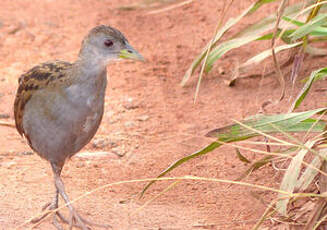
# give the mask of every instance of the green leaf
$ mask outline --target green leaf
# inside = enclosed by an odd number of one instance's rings
[[[251,173],[259,169],[268,163],[272,162],[275,157],[276,159],[276,156],[270,155],[266,156],[265,156],[259,160],[253,163],[252,164],[241,176],[236,179],[236,181],[239,181],[243,179],[249,175]],[[286,153],[291,153],[297,150],[299,148],[297,147],[291,147],[281,152],[281,153],[288,154]]]
[[[231,50],[245,45],[255,40],[259,40],[263,38],[262,32],[263,33],[274,28],[276,19],[276,15],[274,14],[261,20],[257,23],[248,27],[239,33],[232,39],[226,41],[220,44],[210,51],[206,64],[205,68],[205,72],[208,73],[212,68],[215,62],[220,58],[226,53]],[[285,14],[289,15],[295,13],[295,9],[299,9],[299,5],[296,4],[285,9]],[[287,30],[287,32],[283,34],[282,39],[288,43],[290,43],[290,39],[288,37],[289,34],[292,34]]]
[[[326,126],[325,122],[314,119],[310,117],[327,109],[327,108],[322,108],[303,112],[283,114],[265,116],[267,115],[259,115],[258,117],[242,121],[241,123],[252,128],[261,132],[268,133],[274,133],[282,131],[287,132],[307,132],[312,126],[312,132],[322,132]],[[231,125],[216,129],[209,132],[206,136],[211,137],[217,137],[219,141],[228,142],[242,140],[255,136],[259,135],[257,132],[250,130],[239,124]]]
[[[204,148],[192,154],[182,158],[178,160],[172,164],[166,169],[161,173],[159,175],[157,178],[163,177],[165,175],[170,171],[174,169],[184,163],[192,159],[200,156],[212,151],[218,147],[222,145],[222,144],[215,142],[213,142]],[[152,184],[156,182],[157,181],[150,181],[152,182],[148,183],[141,193],[141,197],[143,196],[145,192]]]
[[[326,22],[327,14],[320,14],[305,24],[301,26],[293,32],[290,36],[292,39],[294,41],[305,36],[306,35],[312,32],[320,26],[325,24]]]
[[[312,32],[309,33],[310,35],[315,36],[326,36],[327,34],[327,28],[322,26],[313,26],[315,27],[311,27],[312,31]],[[286,16],[285,16],[281,18],[285,19],[284,20],[289,22],[299,27],[303,26],[306,24],[303,22],[301,22],[293,19]]]
[[[241,176],[236,179],[236,181],[239,181],[243,179],[249,175],[251,173],[257,170],[262,167],[268,163],[270,163],[273,159],[276,156],[264,156],[263,158],[255,162],[243,173],[242,174]]]
[[[255,34],[253,35],[248,37],[236,38],[222,43],[213,49],[211,51],[208,57],[206,65],[205,71],[208,72],[212,69],[214,63],[223,55],[229,51],[233,49],[238,48],[255,40],[256,40],[262,36],[259,34]]]
[[[250,13],[253,13],[259,8],[263,5],[269,3],[276,1],[277,0],[259,0],[261,1],[257,1],[250,11]]]
[[[285,43],[290,44],[291,42],[290,38],[288,36],[296,30],[293,29],[289,29],[291,30],[287,30],[283,31],[282,37],[281,38]],[[258,41],[263,40],[271,40],[273,38],[274,34],[273,32],[266,34],[257,39]],[[278,29],[276,35],[276,37],[279,37],[282,31],[281,29]]]
[[[266,32],[274,28],[276,20],[276,15],[275,13],[265,18],[261,19],[256,23],[251,25],[247,27],[227,41],[229,44],[225,45],[221,45],[221,47],[226,47],[230,45],[230,40],[236,39],[253,37],[254,36],[261,35]],[[241,15],[236,18],[232,18],[228,20],[226,24],[218,31],[214,38],[212,47],[216,46],[221,37],[243,18],[253,12],[266,3],[272,2],[272,0],[259,0],[244,11],[243,11]],[[194,60],[186,72],[181,83],[182,86],[184,86],[194,72],[197,67],[199,66],[206,55],[210,42],[206,46],[201,52]],[[290,17],[298,13],[303,7],[303,3],[299,3],[291,5],[285,8],[284,12],[284,16]],[[212,54],[210,55],[216,57],[216,59],[213,58],[209,64],[205,69],[208,73],[212,68],[213,62],[218,60],[223,54],[229,51],[228,49],[227,51],[219,52],[216,56]],[[289,23],[280,23],[280,27],[284,29],[288,29],[290,27]],[[286,33],[282,38],[286,43],[291,43]],[[319,11],[324,13],[327,9],[324,4]],[[318,27],[314,30],[323,29],[327,29],[323,27]],[[237,48],[234,43],[231,48]],[[313,3],[313,1],[308,1],[308,3]],[[304,15],[308,14],[307,11]],[[237,40],[233,41],[237,43]],[[251,40],[247,41],[251,43]],[[316,31],[311,32],[315,33]],[[242,44],[245,45],[246,43]]]
[[[236,148],[236,152],[237,156],[239,159],[241,161],[245,163],[251,163],[251,161],[250,161],[244,156],[243,156],[238,148]]]
[[[317,36],[327,36],[327,29],[326,27],[318,26],[311,32],[310,31],[310,35]]]
[[[234,36],[234,38],[245,37],[250,37],[256,34],[261,34],[269,30],[274,28],[275,23],[276,19],[276,14],[273,14],[263,19],[260,19],[257,23],[247,27],[239,33]],[[262,3],[269,3],[269,0],[260,0],[253,4],[244,11],[236,18],[230,18],[227,22],[217,33],[214,38],[213,43],[214,48],[223,35],[228,31],[244,17],[248,15],[256,10],[264,4]],[[201,52],[194,60],[186,72],[181,83],[182,86],[184,86],[204,58],[208,49],[210,41]],[[302,4],[295,4],[290,6],[285,9],[285,15],[291,15],[297,12],[302,8]]]
[[[299,176],[304,156],[308,153],[308,149],[309,149],[313,146],[316,141],[309,141],[304,145],[308,148],[304,148],[299,151],[298,154],[293,157],[290,164],[285,173],[283,179],[281,183],[280,190],[285,191],[291,193],[293,193],[295,187],[297,183],[298,176]],[[285,194],[278,194],[279,199],[280,198],[284,198],[277,201],[276,206],[277,211],[281,213],[282,215],[286,216],[287,212],[287,205],[289,201],[289,198],[285,198]]]
[[[305,23],[294,19],[287,16],[283,16],[282,19],[293,24],[294,25],[299,27],[305,24]]]
[[[244,68],[251,65],[256,64],[257,64],[262,61],[266,58],[272,55],[272,53],[271,49],[269,49],[262,52],[251,58],[241,65],[240,68]],[[302,42],[299,42],[291,44],[283,45],[276,47],[275,48],[275,53],[277,53],[284,50],[293,48],[302,44],[304,42],[300,41]]]
[[[257,39],[256,38],[257,41],[266,40],[271,40],[273,38],[274,34],[275,33],[270,33],[263,35]],[[281,30],[278,29],[277,34],[277,36],[280,34]]]
[[[280,132],[280,130],[287,132],[305,132],[309,130],[312,132],[322,132],[326,127],[326,123],[322,121],[318,121],[315,119],[309,118],[316,114],[326,110],[327,108],[322,108],[303,112],[284,114],[274,115],[267,116],[261,115],[255,118],[249,119],[242,122],[243,124],[251,127],[257,130],[265,133],[269,133]],[[208,153],[221,146],[223,142],[227,143],[240,141],[256,136],[260,135],[259,133],[249,129],[245,128],[239,124],[231,125],[216,129],[209,132],[206,136],[211,137],[217,137],[219,142],[215,141],[205,147],[204,148],[178,160],[172,164],[166,169],[161,173],[159,174],[158,178],[163,176],[177,167],[185,163],[190,160]],[[155,181],[151,181],[143,190],[141,193],[141,197],[145,192]]]
[[[276,15],[274,12],[273,14],[268,16],[265,18],[259,20],[255,23],[249,26],[248,26],[234,36],[233,38],[240,37],[245,37],[253,35],[254,33],[258,33],[261,34],[266,32],[274,28],[275,26],[276,19]],[[294,15],[299,12],[302,8],[303,4],[299,3],[286,7],[284,11],[284,15],[290,16]],[[283,29],[286,29],[290,26],[285,27],[284,25]]]
[[[294,29],[290,29],[288,30],[287,30],[283,33],[281,37],[282,41],[283,41],[287,44],[289,44],[294,43],[290,40],[292,39],[288,36],[291,34],[296,30]]]
[[[300,105],[307,95],[312,86],[313,82],[319,78],[322,78],[327,76],[327,66],[326,68],[322,68],[312,72],[308,80],[304,86],[301,91],[298,95],[291,107],[291,111],[294,111]]]
[[[254,4],[253,4],[249,7],[238,16],[239,17],[234,18],[230,18],[222,28],[217,31],[217,33],[213,39],[212,45],[215,46],[216,44],[220,39],[223,35],[225,33],[233,26],[239,22],[242,18],[248,14],[249,14],[250,10],[256,5]],[[182,86],[184,86],[189,79],[190,77],[201,62],[205,56],[210,44],[210,41],[206,46],[201,52],[195,59],[192,63],[191,65],[186,72],[181,83]]]

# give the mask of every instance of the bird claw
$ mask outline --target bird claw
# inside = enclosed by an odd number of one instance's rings
[[[112,228],[110,225],[98,224],[92,222],[88,220],[83,218],[76,212],[64,190],[64,185],[60,177],[61,167],[58,171],[57,165],[52,165],[55,177],[55,181],[56,191],[53,201],[44,205],[42,208],[43,213],[41,217],[36,218],[31,221],[33,223],[39,224],[44,218],[50,214],[53,214],[53,219],[52,224],[59,230],[63,230],[62,226],[59,223],[57,217],[64,223],[68,224],[70,230],[74,227],[79,228],[83,230],[91,230],[90,226],[94,226],[103,228],[107,229]],[[59,193],[64,200],[69,210],[69,217],[67,220],[58,210],[58,199]],[[46,211],[44,210],[49,209]]]
[[[50,202],[46,203],[46,204],[42,206],[42,211],[44,211],[52,205],[54,205]]]
[[[46,217],[50,214],[53,209],[57,209],[53,206],[55,205],[51,202],[46,203],[43,207],[42,205],[42,212],[45,212],[42,216],[34,218],[31,221],[31,223],[35,224],[36,223],[40,222]],[[46,213],[45,210],[47,209],[48,209]]]
[[[90,226],[93,226],[108,229],[108,228],[112,228],[110,225],[94,223],[86,219],[81,216],[73,209],[74,210],[70,210],[70,219],[68,220],[64,219],[60,219],[64,222],[68,224],[69,224],[71,230],[72,226],[75,226],[83,230],[91,230]]]
[[[53,214],[53,218],[52,223],[55,227],[58,230],[62,230],[64,229],[57,219],[57,217],[64,223],[69,225],[69,229],[72,229],[72,227],[76,227],[83,230],[90,230],[92,229],[88,226],[93,226],[108,229],[108,228],[112,228],[110,225],[94,223],[86,219],[81,216],[73,209],[70,213],[69,219],[68,219],[58,211],[54,212],[51,210],[57,209],[57,205],[53,203],[49,202],[50,203],[46,203],[42,208],[42,211],[45,212],[42,216],[38,217],[35,218],[31,220],[31,223],[35,224],[39,223],[50,214],[52,213]]]

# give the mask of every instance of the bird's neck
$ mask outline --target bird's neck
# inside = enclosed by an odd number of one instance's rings
[[[102,78],[107,75],[106,74],[106,63],[104,63],[96,57],[92,58],[79,57],[74,64],[74,71],[78,72],[79,73],[75,76],[78,76],[78,80],[85,81],[96,81],[100,80],[97,78]]]

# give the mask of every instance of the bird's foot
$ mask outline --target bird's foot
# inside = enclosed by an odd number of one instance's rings
[[[43,219],[47,217],[48,215],[52,213],[53,214],[53,218],[52,222],[55,227],[59,230],[63,230],[63,228],[59,223],[56,216],[58,216],[61,220],[65,220],[64,216],[58,211],[52,211],[58,208],[58,206],[56,202],[50,202],[46,204],[42,207],[43,216],[37,217],[31,220],[31,223],[36,224],[37,224],[41,223]]]
[[[74,226],[75,226],[83,230],[89,230],[91,229],[90,226],[93,226],[107,229],[110,228],[110,229],[113,228],[109,225],[104,224],[100,224],[94,223],[84,218],[78,214],[78,211],[77,213],[74,208],[70,209],[70,215],[69,220],[66,219],[62,216],[60,217],[62,221],[70,225],[70,229]]]
[[[112,227],[110,225],[100,224],[94,223],[84,218],[77,213],[74,209],[70,210],[70,217],[68,218],[64,217],[59,211],[52,211],[58,208],[58,206],[52,202],[49,202],[42,207],[42,211],[45,212],[42,216],[35,218],[31,221],[31,223],[36,224],[41,223],[42,220],[52,213],[53,215],[52,223],[56,228],[58,230],[62,230],[64,229],[57,219],[57,216],[64,224],[69,224],[71,230],[72,227],[76,227],[83,230],[91,230],[90,226],[93,226],[107,229]]]

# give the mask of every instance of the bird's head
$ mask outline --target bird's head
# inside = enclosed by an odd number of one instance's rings
[[[123,34],[118,30],[109,26],[103,25],[93,27],[83,41],[79,56],[83,58],[90,58],[95,59],[99,62],[107,65],[110,61],[122,59],[131,59],[140,61],[144,61],[143,56],[136,51],[129,43]]]

